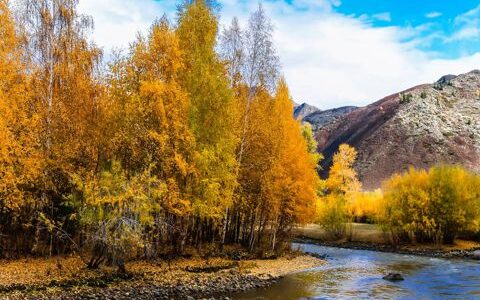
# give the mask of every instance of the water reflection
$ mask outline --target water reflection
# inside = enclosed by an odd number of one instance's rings
[[[272,287],[256,290],[234,295],[233,299],[239,300],[260,299],[399,299],[480,299],[480,262],[465,260],[450,260],[368,251],[333,248],[306,244],[298,246],[305,251],[328,255],[328,263],[312,270],[288,276]],[[404,274],[405,280],[397,283],[393,283],[383,280],[382,276],[390,272],[396,272]]]

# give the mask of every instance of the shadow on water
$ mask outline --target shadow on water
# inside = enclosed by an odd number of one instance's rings
[[[294,274],[287,276],[271,287],[254,290],[231,296],[236,300],[265,299],[408,299],[480,299],[480,263],[476,261],[464,260],[451,260],[360,250],[345,249],[305,244],[296,244],[304,251],[327,255],[328,259],[326,264],[308,271]],[[404,281],[394,283],[383,280],[382,276],[391,272],[400,273],[405,277]]]

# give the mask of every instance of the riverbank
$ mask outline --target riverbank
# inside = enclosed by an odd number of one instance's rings
[[[219,258],[215,258],[207,260],[199,258],[152,262],[134,262],[127,265],[129,274],[121,276],[116,274],[114,270],[106,267],[96,271],[85,269],[79,259],[73,257],[41,260],[0,261],[0,299],[173,299],[196,299],[207,298],[228,299],[223,296],[250,289],[268,286],[287,274],[302,271],[323,264],[322,259],[308,255],[291,254],[277,259],[236,261]]]
[[[311,224],[301,228],[297,228],[294,232],[295,238],[295,242],[304,243],[309,243],[324,246],[344,248],[351,249],[376,251],[423,256],[441,258],[457,258],[474,259],[474,251],[480,250],[480,243],[473,241],[459,240],[453,245],[443,245],[439,247],[432,244],[423,244],[413,245],[407,244],[393,246],[386,241],[385,236],[374,224],[352,224],[353,232],[349,240],[344,239],[339,241],[328,241],[323,230],[317,225]]]

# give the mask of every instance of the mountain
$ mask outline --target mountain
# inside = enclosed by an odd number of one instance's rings
[[[306,116],[312,114],[312,113],[320,111],[317,107],[310,105],[306,103],[298,104],[295,103],[294,106],[294,118],[297,119],[302,119]]]
[[[372,189],[379,187],[383,180],[398,172],[406,170],[410,166],[425,168],[441,163],[459,163],[474,171],[480,172],[480,71],[476,70],[458,76],[446,75],[433,84],[423,84],[389,96],[365,107],[348,109],[340,108],[340,113],[335,117],[330,117],[336,113],[316,112],[303,118],[305,122],[313,122],[319,150],[324,154],[325,159],[322,163],[324,177],[331,164],[333,155],[342,143],[350,144],[358,150],[358,157],[355,167],[365,188]]]
[[[311,124],[314,131],[320,128],[325,127],[330,125],[336,121],[341,117],[351,112],[358,108],[354,106],[344,106],[346,107],[341,107],[327,110],[323,111],[318,110],[311,113],[303,117],[303,121]]]

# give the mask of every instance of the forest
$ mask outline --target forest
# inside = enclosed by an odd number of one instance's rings
[[[94,20],[77,12],[78,0],[27,0],[18,2],[22,9],[16,10],[5,0],[0,0],[0,216],[0,257],[49,256],[70,253],[88,253],[84,263],[94,269],[106,261],[123,269],[127,259],[138,257],[151,258],[167,253],[182,253],[186,247],[200,248],[204,245],[240,244],[251,252],[279,251],[288,246],[292,225],[313,221],[317,188],[320,181],[316,172],[318,157],[312,143],[311,131],[304,130],[299,122],[293,119],[293,104],[286,82],[281,75],[279,59],[272,43],[272,25],[261,6],[252,14],[246,28],[241,28],[236,18],[224,31],[219,30],[218,9],[215,3],[201,0],[181,3],[174,21],[163,16],[153,23],[146,36],[139,35],[126,51],[119,51],[106,63],[101,51],[88,37]]]
[[[139,34],[127,50],[119,50],[108,59],[90,38],[94,20],[77,12],[78,0],[19,0],[16,7],[7,0],[0,0],[0,257],[15,258],[28,256],[45,257],[68,254],[79,254],[87,267],[94,269],[108,263],[125,272],[125,263],[134,258],[150,259],[181,254],[188,249],[216,248],[220,251],[227,245],[238,245],[262,258],[289,249],[294,227],[317,222],[335,239],[345,238],[350,222],[376,223],[391,235],[391,243],[412,242],[452,243],[461,233],[477,239],[480,226],[480,176],[459,166],[440,165],[428,170],[410,169],[407,173],[394,175],[378,191],[364,191],[353,167],[357,153],[352,146],[340,145],[327,179],[320,179],[318,163],[321,159],[311,127],[293,118],[293,103],[272,38],[273,26],[261,4],[253,13],[243,29],[235,17],[226,29],[219,26],[219,8],[215,0],[180,1],[175,19],[162,16],[153,23],[146,35]]]

